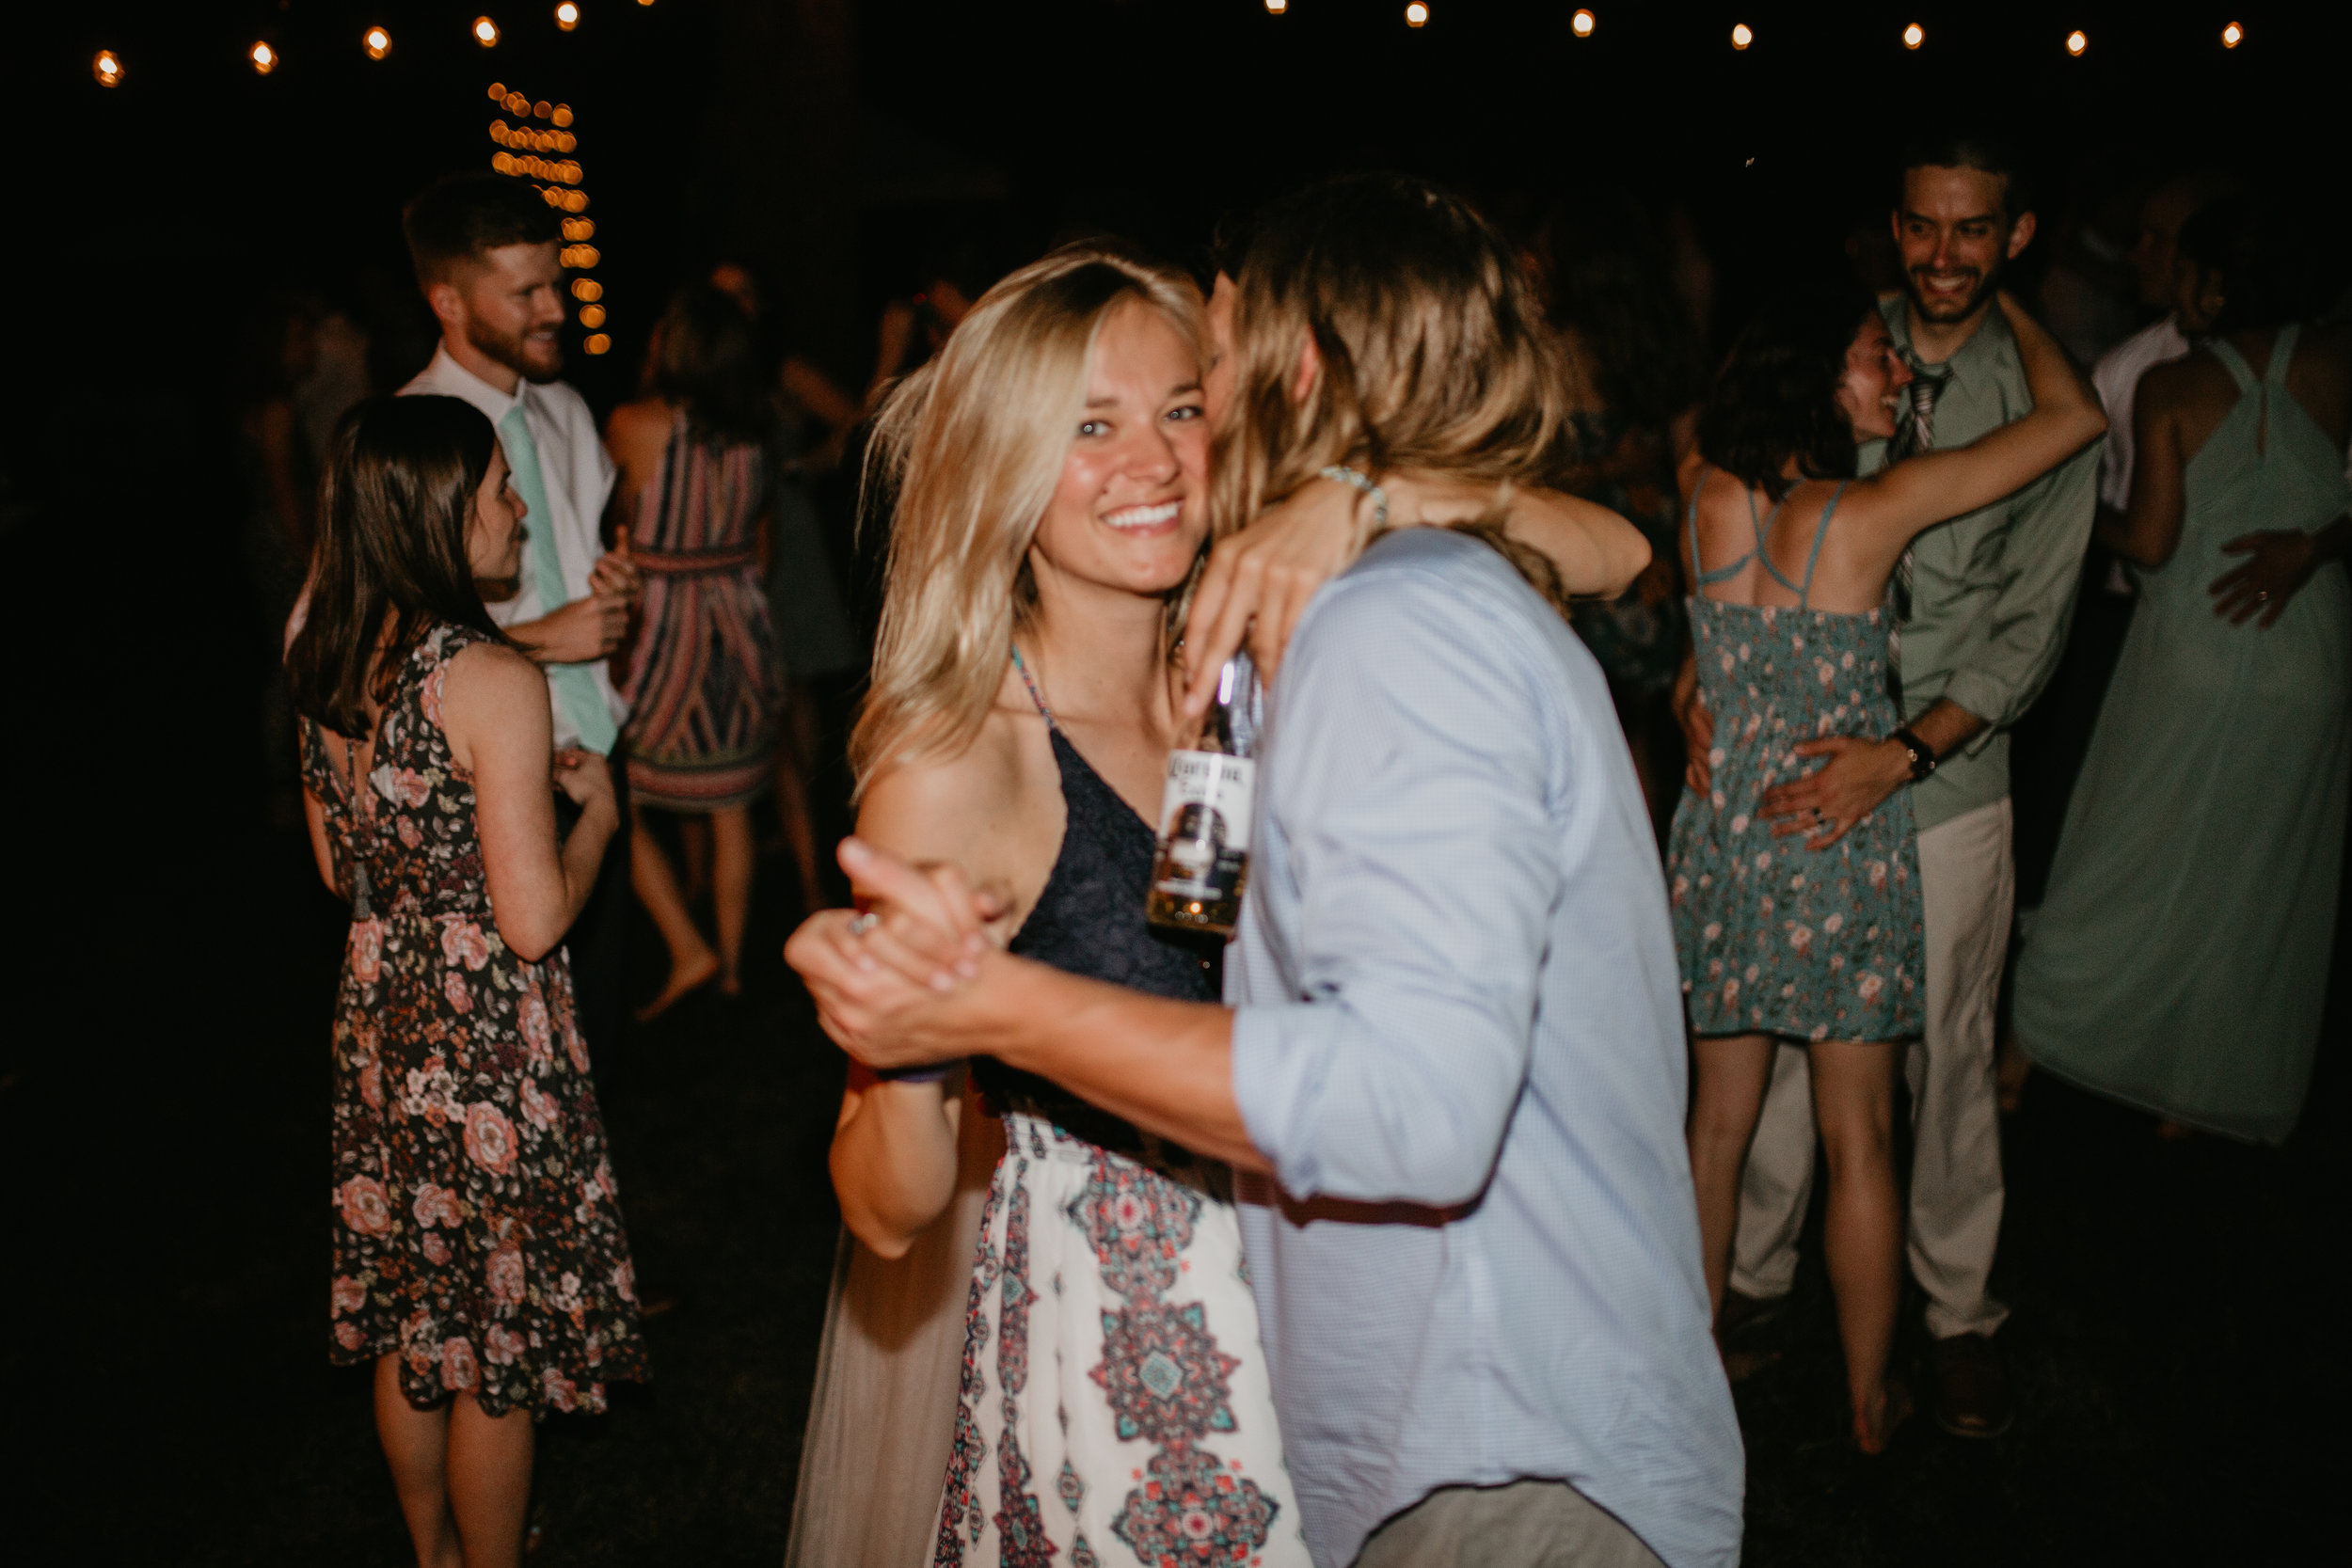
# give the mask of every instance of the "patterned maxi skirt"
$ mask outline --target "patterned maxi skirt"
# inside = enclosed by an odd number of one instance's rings
[[[1041,1118],[1017,1112],[1005,1117],[1007,1147],[992,1183],[971,1282],[956,1430],[935,1534],[934,1568],[1127,1565],[1304,1568],[1309,1560],[1282,1452],[1234,1209],[1195,1175],[1162,1170],[1076,1138]]]

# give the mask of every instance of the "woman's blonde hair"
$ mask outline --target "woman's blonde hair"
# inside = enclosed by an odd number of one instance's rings
[[[1198,350],[1204,338],[1200,295],[1189,277],[1111,241],[1069,245],[996,283],[958,325],[936,358],[898,384],[879,414],[864,476],[868,516],[892,501],[884,595],[869,689],[849,751],[860,794],[881,770],[962,750],[976,737],[1000,685],[1013,636],[1035,612],[1036,596],[1025,556],[1057,484],[1085,404],[1089,355],[1103,324],[1120,304],[1134,300],[1161,311]]]
[[[1213,530],[1222,536],[1334,464],[1352,467],[1375,479],[1392,469],[1420,469],[1504,484],[1554,483],[1570,455],[1567,392],[1557,344],[1534,289],[1507,243],[1463,200],[1411,176],[1369,175],[1336,178],[1268,208],[1254,219],[1227,268],[1235,285],[1232,404],[1218,428],[1212,467]],[[1549,562],[1502,539],[1499,527],[1474,529],[1552,598],[1562,597]],[[1302,344],[1311,340],[1321,358],[1321,372],[1304,402],[1293,401]]]

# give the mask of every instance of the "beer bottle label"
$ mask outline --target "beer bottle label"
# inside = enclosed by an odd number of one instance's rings
[[[1170,897],[1206,904],[1238,896],[1245,875],[1252,819],[1255,761],[1222,752],[1184,750],[1170,754],[1165,780],[1153,889]]]

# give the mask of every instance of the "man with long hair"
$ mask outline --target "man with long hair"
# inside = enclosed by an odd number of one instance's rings
[[[1686,1068],[1677,962],[1652,832],[1600,672],[1559,613],[1544,571],[1497,535],[1420,529],[1379,539],[1306,609],[1268,696],[1247,909],[1227,969],[1228,1006],[1150,997],[985,949],[971,896],[951,868],[927,874],[852,839],[842,860],[881,917],[816,916],[789,947],[837,1040],[876,1069],[978,1053],[1041,1075],[1150,1132],[1234,1165],[1263,1345],[1310,1550],[1319,1568],[1456,1562],[1505,1568],[1567,1560],[1613,1568],[1731,1564],[1739,1555],[1743,1461],[1727,1385],[1712,1348],[1682,1123]],[[1392,476],[1538,484],[1558,464],[1565,418],[1553,346],[1524,273],[1490,228],[1459,200],[1409,178],[1336,180],[1265,214],[1213,300],[1217,519],[1229,528],[1318,476],[1344,472],[1375,493]],[[1216,662],[1215,640],[1195,627],[1194,657]]]
[[[606,552],[599,529],[616,474],[584,398],[561,380],[564,305],[559,217],[526,182],[483,171],[444,177],[410,201],[402,215],[417,279],[443,334],[431,362],[401,392],[459,397],[492,420],[527,512],[527,541],[518,581],[484,586],[493,618],[548,675],[557,749],[581,749],[608,756],[627,816],[626,772],[614,752],[627,706],[613,687],[605,662],[625,632],[640,586],[625,549]],[[582,1030],[599,1052],[612,1052],[619,1028],[628,894],[629,834],[613,838],[596,890],[571,934]]]

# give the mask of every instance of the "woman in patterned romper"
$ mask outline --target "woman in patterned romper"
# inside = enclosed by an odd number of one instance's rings
[[[1036,1080],[982,1061],[944,1080],[852,1073],[831,1161],[852,1247],[830,1320],[791,1547],[793,1563],[1091,1564],[1303,1564],[1306,1560],[1225,1170]],[[911,859],[946,862],[1003,895],[997,934],[1040,961],[1174,997],[1216,999],[1218,954],[1154,930],[1144,919],[1164,765],[1184,736],[1171,685],[1168,616],[1207,534],[1200,300],[1184,277],[1105,245],[1059,251],[995,287],[882,413],[877,462],[897,489],[887,594],[871,694],[851,748],[863,787],[859,834]],[[1627,525],[1577,502],[1528,500],[1571,586],[1588,592],[1621,587],[1640,562],[1591,543],[1588,529],[1621,546]],[[930,1299],[930,1280],[900,1270],[923,1257],[953,1260],[957,1358],[945,1359],[936,1405],[921,1377],[894,1376],[894,1356],[929,1366],[933,1324],[893,1323],[887,1336],[852,1320],[889,1299]],[[1255,533],[1319,542],[1313,582],[1353,557],[1357,492],[1321,481]],[[1003,1154],[960,1248],[933,1248],[935,1224],[959,1214],[959,1136],[982,1106],[1001,1119]],[[924,1497],[910,1522],[900,1480]],[[897,1409],[858,1402],[886,1388]]]
[[[1901,1226],[1891,1145],[1896,1042],[1920,1033],[1924,997],[1922,918],[1914,828],[1906,792],[1857,823],[1815,818],[1773,827],[1760,811],[1766,791],[1810,772],[1811,758],[1842,736],[1891,737],[1915,755],[1914,777],[1933,761],[1904,729],[1887,680],[1893,662],[1884,597],[1914,535],[1998,499],[2073,455],[2106,428],[2097,402],[2051,337],[2003,295],[2036,405],[2031,413],[1964,448],[1921,453],[1857,481],[1855,443],[1893,436],[1899,391],[1912,379],[1871,298],[1855,290],[1783,301],[1749,325],[1721,372],[1682,476],[1696,679],[1713,725],[1713,743],[1675,816],[1668,868],[1695,1066],[1689,1134],[1709,1291],[1720,1310],[1741,1174],[1779,1040],[1808,1041],[1817,1114],[1830,1168],[1826,1249],[1846,1356],[1853,1438],[1865,1452],[1879,1453],[1910,1405],[1884,1377],[1899,1294]]]
[[[522,511],[488,420],[453,398],[372,399],[345,419],[324,495],[322,537],[304,623],[289,648],[289,679],[301,721],[307,815],[320,874],[353,912],[334,1028],[332,1360],[373,1366],[376,1424],[421,1565],[517,1563],[539,1416],[549,1410],[602,1411],[606,1380],[645,1377],[630,1260],[561,938],[588,896],[618,815],[604,759],[585,752],[551,758],[551,717],[545,676],[497,631],[472,584],[519,570]],[[556,835],[555,789],[583,808],[567,840]]]

